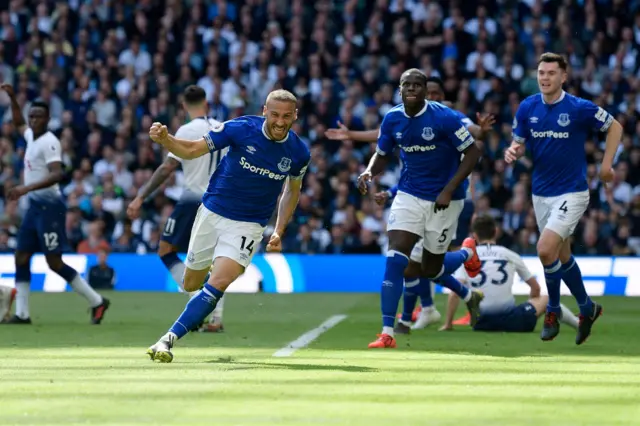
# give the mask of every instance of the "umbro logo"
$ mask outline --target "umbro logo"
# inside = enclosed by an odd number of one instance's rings
[[[247,146],[246,149],[247,152],[251,154],[255,153],[256,152],[256,148],[253,146]]]
[[[396,136],[397,139],[402,139],[402,134],[401,132],[397,132],[395,136]]]
[[[538,117],[533,116],[535,117],[530,117],[530,123],[535,124],[536,122],[537,124],[539,120]]]

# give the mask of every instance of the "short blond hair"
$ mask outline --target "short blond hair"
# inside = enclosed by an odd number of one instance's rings
[[[295,95],[288,91],[283,89],[279,89],[271,92],[268,94],[265,104],[272,100],[274,101],[287,102],[291,102],[297,105],[297,99]]]

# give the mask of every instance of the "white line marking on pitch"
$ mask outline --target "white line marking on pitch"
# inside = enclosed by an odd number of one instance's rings
[[[286,357],[290,356],[299,349],[301,349],[307,346],[325,332],[347,318],[347,315],[333,315],[317,327],[303,334],[296,339],[274,353],[272,357]]]

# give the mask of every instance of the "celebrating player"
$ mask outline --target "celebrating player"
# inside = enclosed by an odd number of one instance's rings
[[[268,95],[263,111],[264,117],[244,116],[219,124],[196,142],[179,139],[169,134],[165,126],[155,122],[149,132],[152,139],[180,158],[191,159],[229,147],[229,151],[213,174],[194,223],[190,239],[184,281],[185,291],[194,291],[199,289],[213,262],[210,278],[201,290],[191,298],[183,312],[167,333],[147,351],[152,360],[171,363],[173,356],[171,350],[176,340],[184,336],[211,313],[229,285],[239,277],[250,263],[261,240],[267,224],[275,208],[284,183],[285,187],[279,204],[275,230],[267,246],[267,251],[276,252],[281,251],[281,238],[298,202],[303,178],[310,160],[310,153],[307,147],[290,128],[297,118],[296,97],[286,90],[275,90]]]
[[[187,160],[183,160],[170,152],[162,165],[156,169],[148,183],[141,188],[136,198],[132,201],[127,210],[128,215],[132,220],[138,217],[143,203],[181,164],[184,174],[184,189],[180,200],[176,205],[171,215],[166,222],[158,250],[158,255],[174,279],[181,287],[185,268],[177,253],[187,251],[189,243],[189,237],[202,197],[206,190],[210,177],[220,163],[229,148],[225,148],[219,151],[213,151],[209,155]],[[177,129],[176,138],[194,141],[201,139],[203,135],[221,123],[207,116],[208,109],[205,90],[192,84],[185,89],[183,105],[191,121]],[[202,327],[200,331],[213,332],[222,331],[223,298],[219,300],[208,324]],[[189,295],[195,295],[194,291]]]
[[[29,206],[19,230],[15,256],[16,306],[15,315],[2,323],[9,324],[31,324],[28,300],[31,280],[30,263],[32,255],[37,252],[43,252],[49,268],[63,278],[76,291],[87,300],[91,308],[91,323],[100,324],[110,304],[109,300],[104,298],[89,286],[79,273],[62,261],[62,251],[68,248],[65,225],[66,221],[66,207],[58,184],[64,177],[62,166],[60,141],[52,132],[48,131],[49,109],[47,104],[37,101],[32,103],[29,112],[29,126],[26,125],[12,86],[4,83],[1,88],[10,96],[13,122],[28,144],[24,158],[24,184],[12,188],[7,195],[8,200],[14,201],[25,195],[28,195]]]
[[[600,178],[604,183],[613,180],[613,160],[621,139],[622,127],[609,113],[591,102],[565,93],[561,87],[567,77],[567,62],[563,56],[553,53],[545,53],[538,59],[538,83],[541,94],[531,95],[520,104],[513,122],[513,142],[505,153],[505,161],[510,164],[525,154],[526,146],[530,150],[533,161],[532,184],[533,203],[537,224],[541,233],[536,249],[544,268],[549,297],[541,338],[545,341],[553,340],[559,332],[559,321],[562,315],[560,304],[560,291],[561,279],[566,283],[580,308],[580,322],[576,337],[576,344],[581,344],[589,337],[593,324],[602,313],[602,306],[592,301],[586,292],[580,269],[572,256],[569,238],[589,205],[589,194],[586,173],[586,158],[584,147],[588,134],[592,130],[607,133],[605,152],[600,169]]]
[[[395,328],[396,333],[408,333],[410,329],[421,329],[440,320],[441,316],[433,304],[433,297],[434,287],[428,278],[420,277],[423,247],[422,239],[415,244],[411,253],[409,264],[405,271],[405,277],[403,309],[402,315]],[[352,131],[339,122],[339,128],[326,130],[326,135],[329,139],[338,140],[350,139],[359,142],[376,142],[380,129],[365,131]],[[467,128],[474,138],[483,139],[496,120],[491,114],[477,114],[478,125],[474,124],[470,119],[460,112],[452,110]],[[436,77],[428,77],[426,87],[426,100],[444,103],[445,96],[442,80]],[[374,195],[375,201],[379,204],[384,204],[390,199],[394,198],[399,187],[396,185],[387,191],[382,191]],[[473,213],[473,202],[465,202],[463,212],[470,218]],[[421,307],[419,314],[413,310],[419,297],[421,302]],[[415,324],[410,324],[416,315]]]
[[[495,242],[496,226],[494,219],[489,216],[480,216],[472,224],[475,239],[478,243],[477,252],[482,264],[481,273],[474,278],[469,278],[464,269],[459,268],[455,275],[462,283],[466,283],[483,292],[485,297],[480,304],[480,315],[473,329],[477,331],[531,332],[535,329],[538,317],[544,314],[549,298],[540,294],[540,286],[519,255]],[[531,287],[530,296],[527,302],[516,305],[512,290],[515,272]],[[457,307],[459,299],[455,294],[450,294],[445,323],[440,330],[449,330],[453,328],[453,316]],[[574,328],[578,328],[578,319],[567,307],[561,304],[562,314],[561,320]]]
[[[372,178],[382,172],[396,145],[401,148],[401,158],[404,164],[399,184],[399,191],[392,204],[387,226],[389,242],[385,272],[381,292],[381,306],[383,321],[383,329],[377,340],[370,344],[369,348],[392,348],[397,345],[393,336],[396,311],[403,288],[403,274],[408,264],[411,251],[416,242],[423,236],[422,274],[451,289],[464,299],[475,321],[482,296],[480,292],[471,292],[451,275],[463,262],[473,277],[480,271],[480,263],[475,252],[475,242],[471,239],[465,240],[461,251],[446,253],[457,227],[457,221],[463,207],[466,188],[466,180],[481,154],[469,132],[452,110],[442,104],[425,101],[427,77],[418,69],[410,69],[401,74],[400,89],[403,103],[391,109],[385,116],[381,127],[377,150],[366,169],[357,180],[360,192],[365,193]],[[460,160],[460,153],[465,153],[464,160]]]

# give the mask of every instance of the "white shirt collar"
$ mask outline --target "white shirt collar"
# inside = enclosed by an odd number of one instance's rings
[[[426,112],[429,102],[429,101],[425,99],[425,103],[423,107],[417,114],[412,117],[409,116],[404,109],[404,105],[403,108],[403,114],[408,118],[413,118],[418,117]]]
[[[555,104],[556,104],[560,102],[564,99],[566,92],[563,90],[561,93],[561,94],[558,99],[554,102],[552,103]],[[545,104],[547,103],[544,100],[544,98],[541,92],[540,96],[541,94],[542,103]]]
[[[270,137],[266,131],[266,125],[267,121],[265,117],[262,127],[262,132],[263,134],[267,139],[277,143],[283,143],[287,141],[289,134],[287,131],[287,135],[281,140],[275,140]]]

